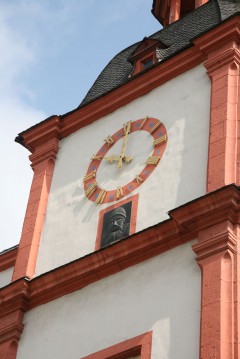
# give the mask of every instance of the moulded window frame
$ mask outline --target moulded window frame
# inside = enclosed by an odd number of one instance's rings
[[[131,338],[109,347],[79,359],[128,359],[139,355],[141,359],[151,359],[152,337],[152,330],[141,335]]]

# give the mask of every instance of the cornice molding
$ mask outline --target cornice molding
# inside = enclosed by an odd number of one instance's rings
[[[233,223],[240,223],[239,202],[240,196],[240,192],[237,186],[233,184],[224,187],[178,208],[174,210],[169,212],[169,216],[175,220],[178,226],[184,228],[189,231],[193,231],[197,234],[199,231],[226,220],[228,220]]]
[[[22,143],[29,151],[33,153],[37,147],[43,145],[50,140],[55,139],[61,139],[61,118],[58,116],[52,116],[51,118],[44,121],[19,134]]]
[[[18,248],[19,247],[15,247],[6,251],[1,254],[0,255],[0,272],[10,268],[14,266],[16,259]]]
[[[236,16],[222,23],[213,29],[193,40],[193,47],[187,49],[155,66],[139,76],[133,78],[128,82],[81,108],[77,109],[63,117],[58,116],[54,116],[21,133],[22,144],[34,153],[35,148],[53,137],[61,139],[67,136],[85,126],[90,124],[108,114],[153,90],[157,87],[183,73],[206,60],[212,51],[222,47],[230,41],[239,45],[240,39],[240,16]]]
[[[65,137],[74,132],[82,127],[87,125],[116,110],[121,107],[146,94],[153,90],[157,87],[201,63],[203,59],[202,54],[196,49],[192,47],[155,66],[139,76],[135,77],[130,81],[118,88],[89,104],[63,118],[61,133],[62,137]]]
[[[29,308],[33,308],[41,304],[45,303],[82,288],[101,279],[144,261],[179,245],[186,241],[185,236],[179,233],[174,221],[168,220],[156,226],[131,236],[116,243],[70,263],[34,279],[30,282],[31,292],[31,297],[29,303]],[[186,239],[194,239],[194,234]]]
[[[195,200],[174,210],[169,212],[171,218],[155,226],[133,235],[109,246],[33,279],[29,281],[30,295],[28,305],[29,309],[48,302],[82,288],[101,279],[158,255],[186,242],[196,239],[199,232],[213,225],[227,220],[233,223],[239,223],[240,195],[239,189],[234,185],[230,185]],[[214,243],[209,243],[208,246],[214,246]],[[11,291],[11,285],[9,285],[9,291]],[[199,251],[204,250],[199,247]]]
[[[199,64],[203,61],[204,57],[198,48],[192,47],[158,64],[144,73],[131,79],[131,80],[114,90],[108,93],[89,104],[70,113],[63,117],[55,116],[49,120],[46,120],[19,134],[22,140],[22,144],[34,153],[36,147],[54,137],[61,139],[67,136],[83,127],[92,123],[104,116],[109,114],[121,107],[142,96],[148,93],[157,87],[181,74]]]
[[[201,237],[193,247],[198,256],[198,263],[206,259],[212,261],[215,254],[221,253],[221,259],[226,252],[236,255],[236,238],[234,232],[234,226],[239,224],[240,196],[240,189],[234,185],[229,185],[170,211],[170,219],[131,236],[93,253],[55,269],[31,280],[22,278],[0,289],[0,353],[6,353],[6,347],[4,343],[18,342],[23,329],[22,322],[24,312],[78,290],[100,280],[174,248],[188,241]],[[221,228],[229,228],[227,232]],[[214,225],[217,230],[212,232]],[[217,269],[222,267],[216,264]]]
[[[204,54],[208,55],[213,52],[215,53],[217,49],[223,49],[226,44],[228,48],[229,40],[236,44],[240,44],[240,16],[237,15],[233,17],[220,24],[211,30],[193,40],[194,45],[199,48],[200,52],[204,53]]]
[[[4,287],[0,289],[0,318],[7,315],[7,314],[15,311],[18,310],[26,311],[28,306],[28,300],[30,296],[29,287],[29,282],[24,279],[20,279],[16,281],[11,283],[7,286]],[[1,329],[1,324],[0,327]]]
[[[197,260],[199,261],[215,254],[221,253],[221,254],[225,253],[229,251],[235,254],[236,250],[237,237],[233,234],[226,230],[224,233],[214,235],[212,238],[207,238],[204,240],[192,246],[192,247],[194,251],[197,255]]]

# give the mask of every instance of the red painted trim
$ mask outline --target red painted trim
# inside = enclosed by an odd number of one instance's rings
[[[97,233],[97,237],[96,241],[95,250],[97,250],[100,248],[100,244],[102,231],[103,224],[104,214],[114,209],[127,203],[132,201],[131,221],[130,224],[130,231],[129,235],[131,235],[135,233],[136,229],[136,220],[137,216],[138,200],[139,194],[136,194],[136,195],[129,197],[122,201],[116,203],[104,209],[99,212],[99,217]]]
[[[0,253],[0,272],[10,268],[14,266],[15,263],[18,250],[18,247],[14,247],[14,248],[8,250],[3,252],[4,253]]]
[[[209,0],[195,0],[195,8],[197,8],[207,3]]]
[[[99,351],[95,353],[81,358],[82,359],[127,359],[139,355],[141,359],[151,359],[152,335],[152,331],[133,338],[129,339],[105,349]]]
[[[30,157],[34,171],[34,177],[32,183],[25,217],[17,256],[13,276],[13,281],[23,277],[27,277],[32,278],[35,272],[35,268],[40,240],[47,204],[54,168],[56,156],[58,149],[58,139],[54,137],[38,147]],[[56,136],[54,132],[51,136]]]
[[[228,184],[233,183],[240,184],[240,151],[239,140],[240,128],[238,124],[240,115],[239,100],[239,93],[240,85],[239,81],[240,69],[240,52],[238,48],[240,41],[240,17],[238,16],[223,24],[195,41],[195,43],[208,57],[204,64],[208,71],[212,86],[211,91],[211,111],[208,166],[207,183],[207,191],[209,192]]]
[[[212,200],[205,202],[206,209],[209,213],[208,223],[203,224],[203,217],[201,213],[203,209],[198,208],[198,214],[193,216],[189,211],[191,206],[185,210],[177,209],[173,216],[180,226],[191,228],[197,230],[197,243],[193,245],[193,249],[197,255],[197,261],[201,269],[202,277],[201,296],[201,321],[200,344],[200,358],[217,358],[221,359],[230,358],[238,358],[239,346],[239,334],[240,330],[239,321],[239,307],[240,301],[239,288],[239,236],[240,232],[239,199],[239,193],[229,192],[229,198],[219,196],[219,207],[216,212],[211,210],[212,202],[213,197],[204,197]],[[217,192],[212,193],[224,194],[221,190]],[[234,186],[229,186],[228,190]]]
[[[8,359],[12,344],[16,348],[22,329],[23,312],[68,294],[115,273],[160,254],[199,236],[198,244],[193,247],[198,256],[198,261],[205,268],[203,272],[202,305],[202,316],[201,321],[202,325],[201,340],[203,359],[211,356],[206,355],[208,347],[211,353],[218,353],[220,343],[223,349],[224,356],[213,355],[210,357],[225,359],[233,356],[226,356],[229,352],[229,339],[232,332],[225,329],[235,328],[234,335],[238,339],[238,312],[237,308],[240,302],[239,294],[236,287],[239,282],[235,279],[239,272],[236,266],[236,236],[240,233],[235,231],[240,222],[240,191],[237,186],[231,185],[182,206],[170,212],[170,219],[144,231],[131,236],[110,246],[47,273],[30,281],[22,279],[14,282],[0,290],[1,303],[0,308],[0,357]],[[228,300],[228,294],[236,293],[235,300]],[[231,318],[225,318],[230,309],[234,312]],[[228,265],[232,260],[231,255],[235,255],[233,267]],[[204,311],[208,309],[207,298],[209,302],[209,310],[205,316]],[[240,340],[236,339],[235,343],[235,348]],[[223,322],[218,318],[223,314]],[[217,309],[213,306],[217,302]],[[15,352],[12,358],[17,357]],[[229,287],[235,289],[229,291]],[[218,338],[221,331],[221,339]]]
[[[31,297],[29,303],[29,309],[60,297],[77,290],[108,276],[167,251],[190,240],[196,239],[199,231],[216,223],[220,223],[228,219],[235,223],[238,219],[236,215],[240,209],[240,191],[234,186],[229,186],[218,191],[205,196],[178,208],[169,213],[171,219],[131,236],[93,253],[54,270],[34,279],[30,282],[31,288]]]
[[[192,247],[197,255],[197,260],[202,272],[202,287],[201,291],[202,295],[201,318],[200,358],[217,358],[221,359],[238,357],[235,353],[239,352],[238,345],[239,326],[238,323],[238,310],[234,303],[236,299],[239,306],[239,295],[235,296],[238,292],[238,284],[237,265],[239,254],[237,254],[237,239],[236,232],[240,227],[234,225],[228,220],[205,229],[200,232],[198,238],[198,243]]]
[[[180,19],[181,0],[171,0],[170,7],[169,20],[169,24],[170,24]]]
[[[24,146],[28,148],[30,151],[34,151],[39,143],[43,143],[48,136],[51,136],[53,131],[55,131],[57,137],[61,139],[85,126],[90,124],[102,117],[124,106],[134,100],[148,93],[164,83],[201,63],[205,57],[203,56],[198,47],[191,47],[166,61],[148,70],[140,76],[135,77],[130,81],[100,98],[85,106],[67,115],[60,121],[57,117],[48,121],[45,121],[25,131],[21,134]]]
[[[24,313],[27,308],[27,303],[29,296],[28,284],[24,279],[14,282],[0,290],[0,359],[12,359],[16,358],[17,352],[18,343],[20,339],[23,329],[23,319]]]
[[[226,358],[235,356],[237,358],[239,338],[238,309],[240,301],[238,288],[239,278],[239,251],[238,247],[239,229],[240,198],[238,187],[229,186],[190,203],[170,212],[171,219],[110,246],[28,282],[24,281],[15,282],[0,290],[1,305],[0,314],[2,329],[0,333],[0,358],[9,358],[9,352],[14,350],[22,329],[22,318],[27,302],[29,309],[77,290],[89,284],[175,247],[186,241],[199,237],[195,248],[202,271],[201,348],[201,357]],[[224,99],[224,105],[234,123],[233,127],[225,114],[222,118],[228,135],[222,137],[227,147],[227,156],[222,160],[218,151],[219,165],[225,176],[213,174],[210,170],[212,157],[209,155],[208,183],[217,177],[217,182],[209,190],[217,188],[233,178],[238,178],[239,174],[238,166],[232,166],[232,158],[239,159],[239,137],[232,136],[232,128],[239,134],[239,127],[235,124],[238,117],[238,102],[233,111],[231,100],[226,105],[226,99],[230,99],[229,91],[233,91],[235,97],[238,86],[233,81],[238,76],[239,60],[240,16],[235,16],[193,42],[194,46],[122,86],[104,97],[65,117],[61,124],[56,117],[23,133],[24,143],[33,153],[34,183],[35,191],[31,195],[33,209],[29,209],[33,223],[27,216],[24,223],[24,230],[20,245],[21,251],[17,258],[15,278],[33,273],[40,236],[35,230],[41,230],[46,207],[47,199],[52,173],[50,162],[55,160],[58,139],[67,135],[141,96],[147,93],[156,87],[200,63],[203,59],[207,59],[206,66],[210,74],[214,79],[212,92],[217,92],[217,72],[226,77],[228,84],[234,85],[226,87],[227,95],[223,89],[221,79],[219,93]],[[51,151],[44,151],[45,140],[55,143]],[[211,129],[218,116],[211,114]],[[235,155],[231,153],[232,140],[236,145]],[[26,294],[25,286],[30,290],[31,294]],[[34,208],[34,193],[36,197],[36,208]],[[210,150],[214,141],[210,139]],[[213,94],[212,102],[217,97]]]
[[[169,14],[170,4],[170,0],[164,0],[166,1],[160,0],[155,0],[153,6],[152,12],[155,17],[159,20],[161,24],[165,27],[169,25]]]
[[[189,0],[154,0],[154,5],[152,11],[153,15],[157,18],[164,27],[168,26],[171,23],[179,19],[181,16],[180,12],[181,2],[186,3],[188,4]],[[195,9],[203,5],[209,1],[210,0],[195,0]]]

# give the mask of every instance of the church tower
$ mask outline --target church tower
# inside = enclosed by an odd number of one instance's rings
[[[203,5],[209,1],[210,0],[154,0],[153,3],[152,12],[154,16],[158,19],[161,24],[165,27],[174,22],[180,19],[192,11]]]
[[[240,55],[240,2],[233,0],[153,0],[152,13],[163,27],[160,31],[144,38],[120,52],[106,66],[77,108],[61,116],[52,116],[17,135],[16,141],[30,151],[30,160],[34,173],[19,246],[0,253],[0,359],[40,359],[44,358],[73,359],[239,359],[240,251],[240,126],[239,77]]]

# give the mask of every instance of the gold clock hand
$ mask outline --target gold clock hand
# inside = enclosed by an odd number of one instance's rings
[[[125,124],[124,125],[124,135],[123,142],[120,155],[119,158],[120,156],[117,166],[119,168],[121,168],[123,163],[123,160],[125,156],[126,144],[128,136],[129,132],[130,134],[131,128],[131,121],[130,121]]]
[[[111,155],[107,157],[103,157],[103,159],[107,161],[109,163],[113,163],[115,161],[119,161],[120,156],[115,155]]]
[[[113,163],[114,161],[118,162],[120,160],[120,156],[115,155],[111,155],[107,157],[105,157],[101,158],[109,163]],[[122,159],[122,160],[127,162],[128,163],[132,161],[132,156],[124,156]]]
[[[124,156],[123,159],[123,161],[126,161],[128,163],[132,161],[133,157],[131,156]]]

